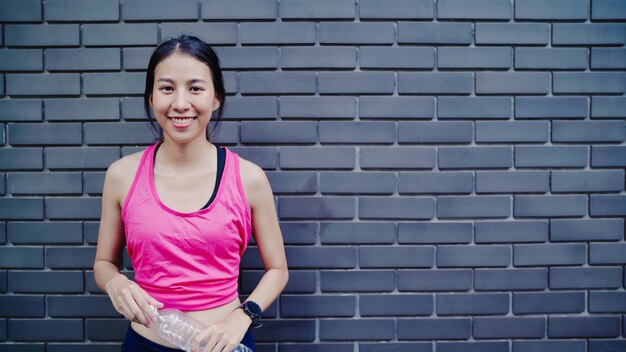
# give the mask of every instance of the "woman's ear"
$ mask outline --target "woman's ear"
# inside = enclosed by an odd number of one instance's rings
[[[220,102],[218,98],[216,96],[213,101],[213,110],[215,110],[219,108],[220,104]]]

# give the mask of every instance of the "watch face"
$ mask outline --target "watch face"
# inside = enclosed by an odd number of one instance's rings
[[[244,303],[247,310],[248,310],[252,313],[257,316],[260,316],[262,312],[261,309],[259,305],[252,301],[248,301]]]

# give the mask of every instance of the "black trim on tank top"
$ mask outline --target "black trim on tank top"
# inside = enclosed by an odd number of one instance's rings
[[[225,156],[226,152],[224,148],[220,146],[216,145],[218,157],[217,174],[216,180],[212,195],[209,200],[201,209],[207,208],[213,201],[217,193],[218,188],[220,184],[222,176],[225,163]],[[157,151],[162,144],[162,142],[156,146],[153,156],[153,165],[156,159],[156,155]]]

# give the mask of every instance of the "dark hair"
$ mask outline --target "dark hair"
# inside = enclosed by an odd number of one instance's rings
[[[221,105],[212,114],[210,121],[214,121],[216,128],[222,116],[225,105],[225,91],[222,72],[217,54],[214,51],[207,43],[197,37],[192,35],[183,34],[177,37],[169,39],[160,44],[151,55],[146,75],[146,83],[144,95],[144,109],[153,130],[160,135],[156,137],[154,142],[163,140],[163,131],[154,118],[151,113],[150,101],[149,100],[153,90],[155,71],[157,65],[169,56],[177,52],[189,55],[206,64],[210,70],[215,94]],[[210,130],[207,125],[206,139],[210,141],[210,134],[216,129]]]

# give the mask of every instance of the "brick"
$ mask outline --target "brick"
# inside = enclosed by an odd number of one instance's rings
[[[38,99],[13,99],[9,100],[3,98],[0,102],[0,121],[42,121],[42,102]]]
[[[319,237],[322,244],[387,244],[393,244],[395,237],[395,224],[387,222],[361,222],[321,222],[320,225]]]
[[[506,97],[439,97],[437,105],[439,119],[455,119],[459,118],[470,119],[509,119],[512,115],[512,108],[513,102],[512,98]]]
[[[260,342],[270,342],[274,343],[278,341],[307,341],[311,342],[315,339],[316,323],[315,319],[303,320],[294,319],[284,320],[277,319],[275,320],[264,320],[263,324],[266,328],[254,334],[254,339],[255,343]]]
[[[525,269],[475,269],[474,288],[477,291],[492,291],[515,290],[545,290],[548,286],[548,270],[544,268],[538,268],[534,269],[529,268]]]
[[[83,293],[83,273],[76,271],[9,271],[9,286],[11,291],[15,293]]]
[[[22,95],[80,95],[80,76],[77,74],[66,73],[44,74],[38,74],[30,73],[28,74],[8,74],[6,77],[7,95],[13,95],[17,96]]]
[[[432,122],[426,121],[424,122],[399,122],[398,126],[398,141],[400,144],[407,143],[465,143],[470,144],[473,140],[473,132],[474,128],[472,122],[468,121],[440,121]]]
[[[549,130],[549,123],[546,121],[517,121],[513,122],[505,121],[476,121],[476,143],[533,143],[546,142],[550,139]]]
[[[434,247],[406,246],[394,248],[393,247],[371,246],[359,248],[359,268],[403,268],[432,267],[434,263]]]
[[[286,352],[295,352],[302,351],[311,352],[324,351],[330,349],[334,351],[341,352],[352,352],[354,343],[350,342],[335,343],[321,342],[317,342],[313,344],[293,343],[285,344],[281,346],[281,349]]]
[[[506,217],[511,216],[510,197],[506,196],[440,196],[437,203],[437,216],[440,218],[464,218],[469,217],[473,218],[488,217]]]
[[[396,125],[392,122],[321,122],[319,126],[319,142],[327,144],[333,143],[350,144],[390,144],[394,142],[396,138]]]
[[[504,193],[539,192],[543,193],[548,191],[550,187],[550,174],[546,171],[500,171],[478,171],[476,174],[476,193]]]
[[[234,23],[202,23],[195,22],[191,23],[161,23],[161,38],[167,39],[177,37],[182,34],[190,34],[196,36],[211,45],[231,44],[233,45],[237,43],[237,25]]]
[[[618,337],[620,334],[620,316],[595,316],[593,317],[549,317],[548,322],[548,338],[561,338],[574,337],[578,338],[585,337]]]
[[[80,120],[119,120],[119,98],[78,98],[76,99],[47,99],[44,101],[45,105],[45,110],[46,120],[51,121]]]
[[[21,148],[4,148],[0,149],[0,158],[3,162],[0,169],[4,170],[25,169],[41,170],[43,166],[42,148]]]
[[[242,45],[251,44],[299,44],[297,45],[314,44],[316,41],[316,32],[315,23],[301,22],[287,22],[265,23],[257,22],[259,23],[240,23],[240,41]]]
[[[508,168],[512,166],[513,160],[513,150],[509,147],[439,147],[439,165],[440,169],[482,168]]]
[[[551,146],[547,147],[541,146],[515,146],[515,165],[517,168],[530,167],[559,167],[584,168],[587,164],[587,147],[569,146]]]
[[[359,219],[402,219],[406,220],[413,219],[432,219],[435,215],[435,199],[428,197],[361,197],[359,200]]]
[[[432,315],[434,304],[432,295],[402,294],[374,294],[372,295],[360,295],[359,300],[360,305],[359,312],[362,317],[373,316],[397,316]]]
[[[378,0],[364,0],[359,2],[359,17],[362,19],[433,19],[435,12],[435,8],[434,3],[428,0],[420,0],[416,1],[406,0],[394,0],[390,1]]]
[[[513,248],[514,266],[520,267],[525,266],[545,266],[568,265],[582,265],[586,263],[587,257],[587,246],[583,244],[517,244]]]
[[[398,75],[398,92],[401,94],[469,94],[473,91],[474,81],[472,73],[460,72],[400,72]]]
[[[595,72],[591,73],[575,72],[555,72],[553,75],[553,93],[622,93],[626,92],[626,79],[623,74],[610,72]]]
[[[425,244],[432,243],[436,244],[455,243],[462,243],[469,244],[472,238],[472,230],[471,223],[448,222],[402,222],[398,224],[398,244]]]
[[[44,307],[44,295],[5,295],[0,297],[0,316],[5,317],[39,317],[43,318],[45,316]]]
[[[618,117],[616,118],[626,117],[626,99],[619,97],[591,97],[591,118],[607,118]]]
[[[360,49],[360,68],[377,68],[381,69],[400,68],[434,68],[434,52],[433,48],[412,47],[406,47],[364,47]]]
[[[437,267],[478,267],[476,266],[489,267],[508,266],[511,262],[511,251],[510,246],[500,245],[479,246],[471,245],[442,245],[438,247],[437,256]]]
[[[241,126],[241,142],[248,144],[280,144],[284,143],[301,144],[315,144],[317,140],[317,122],[258,122],[254,122],[243,122]]]
[[[240,78],[240,84],[239,89],[242,94],[284,94],[307,93],[315,93],[315,76],[313,73],[301,72],[242,72]]]
[[[81,223],[77,222],[45,222],[41,223],[35,222],[10,222],[7,227],[10,242],[14,244],[49,244],[53,243],[72,244],[83,244],[83,236]],[[80,173],[78,173],[79,178],[80,180]],[[80,181],[78,186],[80,188]]]
[[[47,342],[52,341],[84,341],[83,319],[11,319],[9,322],[9,338],[14,341],[43,341]]]
[[[428,147],[395,147],[391,146],[379,147],[372,147],[364,146],[360,148],[360,165],[361,169],[395,169],[399,168],[408,169],[430,169],[434,168],[435,162],[435,152],[434,148]],[[389,155],[393,155],[393,158],[389,158]]]
[[[118,341],[123,340],[128,328],[128,322],[124,319],[86,319],[86,326],[85,328],[86,338],[92,341]]]
[[[87,24],[83,25],[82,44],[86,46],[111,46],[134,45],[157,45],[157,24],[144,23],[138,24],[116,23],[114,24]]]
[[[0,210],[2,210],[4,220],[43,220],[44,216],[43,202],[43,198],[26,198],[14,197],[12,198],[4,198],[0,199]]]
[[[626,214],[626,197],[609,195],[606,196],[601,195],[597,196],[590,196],[590,216],[617,216]]]
[[[113,162],[120,158],[119,147],[48,147],[46,150],[46,166],[51,169],[93,168],[97,168],[106,169]]]
[[[517,0],[515,3],[515,19],[520,20],[585,20],[588,18],[589,8],[588,2],[585,0]]]
[[[351,319],[321,319],[319,328],[321,340],[387,340],[393,338],[394,334],[394,319],[376,319],[370,318],[357,320]]]
[[[353,45],[358,44],[362,45],[383,44],[392,44],[395,39],[395,31],[394,24],[389,22],[363,22],[353,23],[331,22],[322,22],[319,26],[319,40],[320,44],[346,44]]]
[[[43,124],[39,123],[25,123],[13,124],[8,124],[8,130],[11,140],[11,144],[17,146],[22,145],[26,146],[37,145],[82,145],[82,126],[78,123],[47,123]]]
[[[316,290],[316,271],[297,270],[290,272],[289,280],[283,292],[284,294],[295,293],[314,293]],[[252,270],[242,270],[242,292],[247,293],[251,293],[255,288],[265,272],[264,270],[260,270],[256,271]]]
[[[620,288],[622,279],[622,267],[583,268],[575,268],[555,267],[550,269],[550,289],[585,289]]]
[[[114,308],[108,295],[93,295],[89,296],[73,295],[49,295],[47,298],[47,304],[48,314],[52,317],[119,317],[120,315]]]
[[[585,97],[515,97],[515,118],[539,118],[543,119],[548,118],[585,118],[588,114],[588,99]]]
[[[317,169],[353,169],[355,164],[355,149],[351,147],[326,147],[322,148],[316,147],[283,147],[279,150],[281,155],[280,162],[281,168],[288,169],[308,169],[312,168]],[[306,158],[302,157],[306,154]]]
[[[626,263],[626,257],[625,253],[626,247],[623,243],[608,244],[610,243],[591,243],[589,251],[589,264],[593,265],[600,264],[619,264]]]
[[[125,70],[138,69],[142,70],[147,68],[149,61],[151,55],[155,48],[149,47],[143,48],[122,48],[122,59]]]
[[[319,218],[350,219],[354,218],[355,208],[354,198],[350,197],[333,197],[329,196],[319,197],[279,197],[279,215],[281,219],[296,218]]]
[[[514,217],[543,217],[584,216],[587,212],[587,197],[576,195],[516,195],[514,201]]]
[[[390,72],[321,72],[318,74],[319,80],[319,90],[320,94],[348,93],[361,94],[390,94],[394,92],[395,82],[394,74]]]
[[[350,0],[323,0],[312,3],[305,0],[285,0],[280,2],[280,9],[279,14],[281,18],[286,19],[354,19],[356,15],[355,3]]]
[[[440,194],[451,193],[463,193],[468,194],[472,192],[474,182],[472,174],[468,172],[457,172],[453,171],[445,172],[429,172],[399,172],[399,193],[402,194],[412,193],[421,194],[425,193],[428,194],[436,193]]]
[[[591,48],[591,69],[622,69],[626,68],[626,49],[616,48]]]
[[[623,142],[625,138],[624,132],[625,122],[621,121],[554,121],[552,128],[552,142]]]
[[[50,219],[99,219],[101,212],[101,199],[97,197],[91,197],[87,198],[79,197],[55,197],[46,199],[46,216]]]
[[[624,172],[616,170],[598,171],[552,171],[552,193],[563,192],[619,192],[624,189]]]
[[[600,24],[602,23],[584,24],[558,23],[560,24],[553,24],[552,41],[552,45],[612,45],[616,44],[621,45],[625,44],[626,25],[617,23],[613,24]]]
[[[547,45],[549,42],[549,28],[548,24],[532,23],[511,24],[491,23],[477,23],[475,28],[476,44],[510,44],[533,45]]]
[[[145,0],[126,0],[122,2],[122,8],[123,20],[127,21],[130,20],[196,20],[198,17],[198,5],[196,0]]]
[[[569,242],[574,241],[617,241],[622,239],[624,235],[624,222],[620,219],[584,219],[580,220],[572,219],[552,219],[550,222],[550,239],[552,242],[561,241],[565,241]]]
[[[466,291],[470,289],[472,285],[472,271],[463,269],[438,269],[408,270],[398,270],[398,290],[401,291]]]
[[[52,247],[50,246],[46,248],[46,266],[53,269],[92,269],[96,250],[96,247]]]
[[[283,238],[286,244],[304,244],[313,245],[316,243],[317,235],[317,226],[316,222],[302,222],[297,221],[293,222],[284,222],[280,223],[280,229],[283,234]]]
[[[278,116],[278,105],[275,97],[228,97],[224,111],[223,117],[225,120],[248,119],[275,118]]]
[[[287,254],[287,259],[291,268],[339,268],[350,269],[356,267],[357,259],[357,252],[355,247],[342,247],[338,246],[328,247],[308,247],[298,246],[290,247],[288,246],[286,250]],[[326,258],[323,263],[319,263],[319,258]]]
[[[218,0],[201,0],[201,6],[202,10],[201,14],[203,19],[216,19],[220,20],[229,19],[274,19],[277,17],[278,9],[278,5],[276,1],[270,0],[263,0],[259,1],[253,0],[243,0],[229,1],[228,3],[224,3]]]
[[[18,2],[10,0],[5,0],[0,2],[0,22],[22,22],[33,21],[38,22],[42,21],[41,4],[40,0],[26,0]]]
[[[626,165],[625,159],[626,153],[626,148],[619,146],[592,146],[591,151],[591,167],[617,167]]]
[[[505,93],[512,94],[548,94],[550,90],[551,78],[549,73],[537,72],[520,73],[496,72],[476,73],[476,94],[501,94]]]
[[[333,96],[318,97],[320,96],[309,97],[285,96],[280,98],[280,115],[282,119],[299,118],[310,118],[315,120],[328,118],[337,119],[347,119],[352,120],[356,115],[356,101],[355,97]]]
[[[455,315],[496,315],[509,313],[509,294],[497,294],[438,294],[436,298],[437,316]]]
[[[478,317],[474,319],[473,334],[474,338],[540,338],[545,336],[546,319],[542,317]]]
[[[8,175],[8,190],[12,195],[27,194],[37,195],[40,194],[73,194],[82,195],[82,176],[80,172],[70,173],[37,173],[27,172],[25,173],[12,173]]]
[[[356,312],[356,296],[352,295],[348,296],[342,295],[316,295],[312,296],[290,295],[281,295],[280,301],[281,311],[281,316],[286,317],[353,317]]]
[[[393,270],[369,270],[347,271],[330,271],[322,270],[320,272],[321,292],[389,292],[393,290],[396,282],[395,273]]]
[[[8,291],[8,287],[7,272],[5,269],[4,271],[0,271],[0,292],[5,293]],[[0,334],[2,334],[3,329],[0,325]],[[7,241],[2,241],[5,242]]]
[[[356,65],[356,60],[357,53],[355,47],[345,46],[334,46],[330,47],[287,47],[281,48],[281,67],[286,68],[348,68],[353,69]]]
[[[525,293],[521,292],[513,294],[513,313],[517,315],[522,314],[553,314],[576,313],[581,313],[585,311],[585,292],[535,293]]]
[[[256,164],[265,170],[274,169],[278,168],[278,153],[277,148],[273,147],[258,147],[256,146],[252,148],[240,147],[235,147],[229,148],[240,156]]]
[[[395,192],[397,183],[395,174],[390,172],[345,172],[340,171],[336,172],[321,172],[320,191],[324,194],[386,194],[390,195]]]
[[[617,351],[622,350],[626,348],[626,342],[623,340],[611,340],[604,339],[600,340],[589,340],[589,352],[606,352]],[[584,339],[581,343],[585,343]],[[580,350],[583,351],[585,350]]]
[[[595,313],[615,313],[626,312],[626,297],[623,292],[589,292],[589,311]]]
[[[43,55],[41,49],[0,49],[0,70],[5,71],[39,71],[43,70]]]
[[[42,46],[43,47],[66,46],[79,46],[79,24],[9,24],[4,26],[5,46],[24,47]]]
[[[317,190],[317,177],[315,172],[301,171],[294,171],[284,172],[267,172],[266,174],[271,185],[273,193],[277,194],[284,193],[297,193],[304,194],[302,193],[314,194]]]
[[[622,5],[625,5],[619,0],[594,0],[592,3],[591,16],[592,20],[607,20],[626,19],[626,8]]]
[[[467,318],[397,318],[397,335],[398,339],[424,340],[455,339],[468,339],[471,335],[471,319]]]
[[[436,345],[437,351],[442,352],[509,352],[509,346],[508,342],[437,342]]]
[[[81,1],[77,0],[51,0],[44,3],[45,20],[50,21],[85,21],[89,22],[98,21],[119,21],[119,0],[104,0],[106,1],[94,0]]]
[[[459,47],[440,47],[438,50],[438,55],[437,68],[448,68],[501,69],[507,69],[512,67],[512,63],[513,53],[510,47],[496,47],[492,48],[486,47],[475,47],[471,48]]]
[[[20,268],[29,269],[42,269],[44,266],[44,255],[43,248],[34,246],[30,247],[21,246],[5,247],[0,247],[0,268],[5,268],[16,269]],[[3,219],[11,219],[8,217],[3,215]]]
[[[473,0],[469,1],[457,0],[440,0],[437,4],[437,19],[492,19],[507,20],[511,18],[512,12],[512,6],[510,2],[505,0]]]
[[[473,29],[470,23],[441,22],[436,23],[398,22],[398,44],[412,43],[417,44],[471,44],[473,41]]]
[[[84,93],[90,95],[126,94],[140,94],[144,92],[145,88],[145,73],[134,73],[124,72],[122,73],[84,73],[83,75]]]
[[[86,49],[83,48],[79,49],[47,49],[45,54],[46,58],[46,67],[49,71],[66,70],[120,70],[121,66],[120,54],[120,50],[116,48],[90,48]]]
[[[475,223],[475,243],[513,243],[536,242],[545,242],[548,237],[548,221],[481,221]]]
[[[128,144],[132,145],[150,143],[154,138],[147,123],[143,122],[125,122],[121,123],[117,122],[113,123],[109,122],[98,123],[94,122],[84,123],[84,133],[85,143],[89,145],[115,145]]]
[[[547,69],[556,70],[579,69],[586,69],[588,65],[588,50],[585,48],[538,48],[516,47],[514,55],[515,59],[514,69]]]

